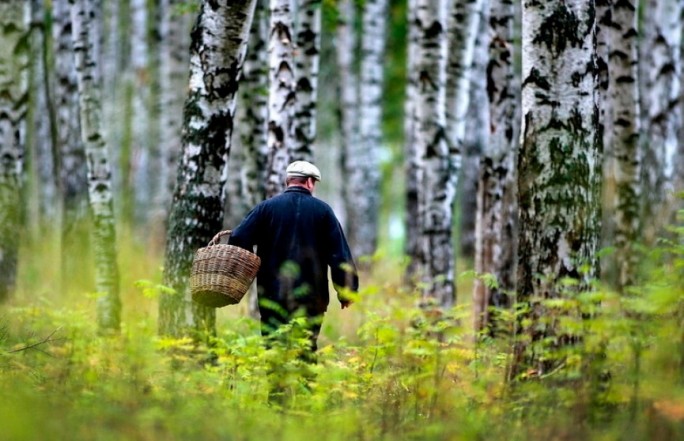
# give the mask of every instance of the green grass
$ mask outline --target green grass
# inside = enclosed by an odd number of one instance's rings
[[[188,340],[160,339],[156,332],[157,300],[152,289],[161,278],[161,247],[122,235],[119,248],[122,285],[123,319],[121,335],[99,336],[95,324],[95,306],[87,262],[82,262],[83,271],[70,277],[69,292],[60,293],[55,282],[59,277],[57,244],[50,240],[28,242],[22,250],[18,292],[0,313],[0,440],[288,440],[311,439],[342,440],[428,440],[531,439],[670,440],[684,437],[684,248],[676,243],[665,243],[649,255],[646,282],[625,299],[598,284],[592,293],[546,304],[549,317],[559,317],[559,332],[575,336],[580,343],[557,349],[552,338],[533,347],[536,351],[561,366],[549,375],[508,384],[504,381],[511,358],[511,338],[474,342],[469,301],[472,277],[465,273],[459,280],[459,305],[437,321],[416,307],[416,295],[401,288],[401,266],[387,257],[377,264],[376,274],[365,276],[360,301],[344,312],[333,299],[319,342],[319,363],[311,367],[298,359],[304,340],[294,335],[282,345],[266,350],[243,304],[218,310],[218,335],[211,349]],[[610,381],[596,381],[596,371],[610,373]],[[283,393],[278,400],[269,400],[269,389]]]

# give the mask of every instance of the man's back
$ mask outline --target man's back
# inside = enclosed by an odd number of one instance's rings
[[[331,208],[324,202],[313,197],[310,191],[303,187],[291,186],[284,193],[263,202],[253,209],[231,236],[230,243],[248,249],[255,245],[262,262],[257,278],[260,298],[274,301],[291,313],[302,305],[310,313],[321,313],[326,310],[329,301],[327,267],[331,266],[333,283],[355,289],[358,284],[355,274],[349,275],[340,267],[346,264],[353,268],[353,261],[341,228]]]

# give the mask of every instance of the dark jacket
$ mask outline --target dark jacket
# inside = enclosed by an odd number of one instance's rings
[[[306,188],[295,186],[287,188],[283,193],[257,205],[231,234],[229,243],[251,251],[256,244],[261,265],[257,275],[257,283],[260,301],[265,298],[276,302],[288,312],[293,312],[300,307],[304,307],[310,315],[322,313],[327,309],[329,298],[327,271],[330,266],[332,280],[335,286],[346,287],[355,292],[358,288],[358,278],[351,253],[339,222],[330,206],[313,196]]]

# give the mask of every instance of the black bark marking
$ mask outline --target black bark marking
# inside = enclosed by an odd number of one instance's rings
[[[435,21],[429,26],[425,30],[424,38],[430,41],[437,39],[439,35],[443,33],[444,29],[442,25],[439,21]]]
[[[552,86],[548,79],[542,75],[538,69],[533,67],[530,71],[530,73],[525,79],[522,85],[523,88],[529,84],[535,84],[539,88],[545,91],[550,91]]]
[[[536,37],[532,40],[534,44],[543,44],[547,46],[548,51],[557,56],[564,52],[569,47],[577,47],[581,46],[584,40],[583,35],[580,34],[581,22],[573,12],[564,4],[559,4],[552,13],[541,24]]]

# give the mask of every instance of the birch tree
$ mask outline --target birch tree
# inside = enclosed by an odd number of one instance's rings
[[[456,187],[458,183],[457,181],[461,168],[465,131],[466,117],[469,106],[470,86],[470,70],[473,60],[475,39],[478,32],[480,15],[483,0],[449,0],[448,23],[448,41],[449,51],[447,69],[446,100],[447,123],[453,171],[447,184]]]
[[[674,161],[677,148],[677,138],[679,129],[682,125],[679,103],[681,92],[680,76],[681,68],[682,4],[682,0],[654,0],[649,6],[649,13],[645,16],[643,47],[641,61],[641,73],[643,77],[643,115],[645,132],[643,166],[643,211],[641,217],[646,222],[643,226],[643,232],[648,243],[652,243],[662,227],[671,220],[673,196]]]
[[[620,256],[618,262],[618,285],[621,290],[634,283],[638,262],[635,246],[639,241],[640,173],[641,160],[639,148],[640,122],[640,114],[637,74],[638,74],[637,42],[638,38],[637,25],[637,3],[633,0],[616,1],[613,7],[610,57],[609,64],[611,73],[610,84],[613,130],[611,138],[614,142],[615,171],[614,214],[616,255]]]
[[[130,0],[130,55],[129,78],[127,86],[131,89],[130,95],[131,99],[130,112],[127,116],[130,120],[131,132],[131,173],[129,190],[133,193],[131,202],[134,206],[129,208],[136,222],[144,222],[148,219],[147,213],[152,196],[152,185],[150,173],[153,161],[157,159],[152,157],[151,152],[153,139],[152,135],[152,123],[149,106],[151,102],[151,88],[152,78],[150,74],[150,60],[151,56],[147,30],[150,21],[147,0]]]
[[[95,289],[98,294],[97,307],[97,319],[100,330],[105,331],[118,330],[120,326],[121,303],[119,296],[119,276],[116,258],[116,242],[115,221],[113,209],[110,167],[105,140],[102,131],[101,84],[99,50],[100,23],[96,18],[101,16],[100,11],[101,3],[97,0],[69,0],[71,7],[72,30],[80,110],[81,138],[85,146],[87,162],[89,204],[93,221],[93,233],[92,237],[95,263]]]
[[[600,144],[596,95],[597,72],[595,62],[595,21],[593,0],[552,0],[545,2],[528,2],[523,4],[522,63],[522,142],[518,162],[518,178],[520,225],[518,269],[518,300],[530,304],[529,325],[520,328],[530,341],[540,344],[547,336],[561,344],[567,339],[555,334],[552,318],[537,299],[559,297],[559,280],[570,277],[579,281],[577,289],[581,290],[597,272],[597,252],[599,234]],[[521,339],[516,351],[515,374],[523,367],[532,367],[538,375],[544,375],[552,365],[541,360],[533,345],[527,353]]]
[[[0,1],[0,30],[3,36],[3,43],[0,47],[0,120],[0,165],[0,302],[6,300],[15,287],[16,279],[22,208],[22,175],[25,146],[25,122],[28,98],[28,47],[25,43],[28,39],[26,24],[29,12],[28,3],[22,0]]]
[[[596,10],[597,24],[596,28],[597,42],[597,64],[599,79],[598,85],[600,94],[599,107],[601,126],[603,135],[604,153],[604,174],[607,179],[613,179],[612,143],[611,138],[613,134],[612,122],[613,116],[611,104],[613,99],[610,94],[609,81],[610,76],[609,63],[609,56],[611,49],[611,40],[613,32],[613,0],[596,0]]]
[[[615,232],[614,221],[615,165],[612,140],[613,132],[613,125],[612,98],[610,88],[610,81],[609,56],[613,23],[612,14],[613,0],[596,0],[596,29],[597,47],[596,56],[598,73],[599,113],[599,128],[602,134],[604,150],[603,160],[602,219],[601,247],[612,246]],[[611,256],[604,256],[601,262],[601,273],[603,278],[607,280],[614,278],[615,270],[615,259]]]
[[[298,160],[313,161],[314,154],[314,143],[316,135],[316,115],[320,50],[321,26],[321,14],[322,0],[300,0],[297,11],[297,26],[295,43],[297,48],[297,53],[295,57],[296,100],[293,117],[293,133],[292,160]]]
[[[160,86],[159,103],[160,108],[159,117],[160,132],[159,137],[159,175],[153,203],[153,212],[152,216],[153,224],[158,225],[165,221],[170,207],[175,179],[176,166],[181,148],[181,130],[184,95],[178,92],[187,85],[189,57],[189,40],[190,30],[188,14],[178,14],[175,10],[183,0],[161,0],[159,6],[161,18],[159,28],[160,32],[159,77]]]
[[[42,0],[31,0],[31,17],[29,29],[31,35],[30,96],[30,106],[29,110],[30,128],[27,132],[27,141],[29,145],[32,169],[39,185],[36,185],[35,194],[37,205],[37,213],[28,220],[36,227],[55,221],[61,205],[54,202],[58,200],[57,160],[53,146],[53,125],[54,110],[50,99],[51,91],[51,78],[47,45],[48,38],[47,34],[49,23],[46,19],[46,13]]]
[[[457,191],[460,208],[460,255],[466,258],[475,258],[477,203],[477,191],[480,172],[480,163],[483,150],[488,144],[490,125],[489,107],[487,93],[487,69],[489,61],[489,44],[490,38],[489,25],[490,9],[489,0],[483,0],[479,11],[478,28],[474,43],[469,92],[469,107],[466,117],[463,144],[463,163],[460,181]]]
[[[244,106],[243,118],[240,123],[241,131],[240,135],[242,143],[244,158],[241,171],[242,190],[241,203],[247,211],[265,199],[266,195],[265,183],[266,179],[265,171],[268,157],[267,138],[268,103],[268,56],[267,45],[269,26],[269,18],[266,0],[257,0],[253,22],[250,34],[249,44],[243,77],[241,81],[241,95]]]
[[[281,192],[285,187],[286,168],[291,158],[293,144],[292,139],[292,125],[293,115],[296,99],[294,53],[294,36],[292,2],[288,0],[270,0],[270,31],[268,51],[269,55],[269,94],[268,104],[269,112],[267,141],[269,150],[267,184],[266,191],[267,197],[271,197]]]
[[[75,273],[80,263],[76,246],[82,241],[83,228],[88,214],[88,186],[85,148],[80,135],[80,123],[78,83],[74,55],[71,14],[69,4],[65,1],[54,1],[52,11],[52,21],[54,49],[54,58],[56,125],[57,134],[56,145],[60,159],[59,176],[62,195],[61,250],[62,279],[61,286],[64,293],[70,275]]]
[[[241,118],[239,124],[240,130],[241,152],[239,176],[241,193],[237,197],[234,206],[238,205],[238,211],[243,215],[266,198],[266,167],[268,159],[267,127],[268,115],[268,56],[267,45],[269,29],[269,16],[267,8],[268,3],[264,0],[257,0],[241,82],[239,102],[244,104],[240,112]],[[259,318],[258,298],[255,284],[249,292],[248,314],[255,319]]]
[[[489,273],[497,279],[496,285],[492,286],[479,279],[475,280],[474,295],[474,306],[475,330],[482,330],[488,326],[491,332],[496,330],[498,324],[490,319],[490,308],[508,308],[511,304],[510,294],[515,288],[517,221],[517,207],[515,194],[516,164],[519,129],[518,112],[519,83],[514,72],[514,46],[513,42],[514,6],[512,0],[491,0],[489,60],[487,71],[487,87],[490,112],[490,139],[483,152],[478,190],[478,203],[476,229],[476,254],[475,267],[478,274]]]
[[[408,0],[407,5],[407,67],[406,96],[404,110],[404,152],[406,168],[406,213],[405,224],[406,228],[405,253],[409,259],[406,275],[406,282],[412,284],[411,279],[415,276],[420,262],[419,229],[419,208],[418,197],[420,185],[418,171],[421,166],[421,159],[418,154],[414,140],[415,136],[415,113],[416,91],[418,80],[418,71],[416,65],[416,54],[419,46],[420,30],[416,15],[417,11],[417,0]]]
[[[247,42],[256,0],[241,2],[223,1],[203,1],[197,21],[192,33],[189,88],[184,110],[182,150],[168,226],[163,283],[173,290],[173,294],[161,294],[159,309],[159,332],[164,335],[182,335],[193,329],[199,332],[215,332],[215,310],[192,302],[187,285],[194,253],[197,249],[206,245],[216,232],[222,228],[224,209],[224,189],[226,181],[226,167],[234,124],[236,94],[247,47]]]
[[[130,127],[125,124],[124,111],[130,104],[128,98],[130,90],[126,85],[127,76],[123,74],[128,67],[129,39],[124,37],[125,28],[131,20],[127,15],[129,1],[103,1],[103,22],[104,34],[102,40],[102,49],[103,103],[103,110],[104,120],[108,122],[109,129],[105,132],[112,169],[112,187],[115,194],[123,196],[115,198],[115,209],[120,213],[120,217],[126,218],[125,206],[130,205],[126,198],[131,194],[122,190],[127,187],[130,176],[129,164],[128,160],[130,155]]]
[[[677,175],[676,174],[675,188],[679,193],[679,198],[684,198],[682,194],[684,191],[684,122],[680,130],[678,148],[675,160],[675,168]],[[680,61],[681,65],[680,80],[680,84],[684,84],[684,37],[680,49]],[[682,118],[684,118],[684,86],[682,86],[680,92],[680,107],[679,111],[681,112]],[[684,209],[682,202],[680,199],[679,210]],[[684,7],[682,10],[682,20],[684,20]],[[679,225],[683,224],[681,217],[679,220]]]
[[[418,45],[416,49],[416,65],[418,76],[415,93],[416,101],[415,110],[415,144],[423,166],[418,169],[419,195],[419,240],[423,286],[422,299],[425,304],[433,303],[446,308],[452,306],[455,300],[453,247],[451,241],[452,212],[455,188],[445,184],[451,179],[452,167],[446,131],[446,70],[447,60],[446,3],[440,0],[417,0],[416,22],[419,27]]]
[[[103,83],[105,95],[110,98],[116,96],[116,90],[119,84],[120,74],[123,70],[126,39],[121,36],[121,17],[123,13],[125,3],[121,0],[105,1],[103,7],[103,15],[105,32],[103,36]],[[61,0],[55,0],[56,3]]]
[[[338,85],[340,134],[341,142],[341,162],[346,184],[342,186],[345,216],[345,230],[349,235],[350,244],[353,240],[353,229],[357,227],[352,217],[355,213],[359,195],[355,190],[355,186],[351,184],[351,180],[358,178],[357,156],[360,143],[359,126],[360,121],[359,102],[359,75],[356,67],[359,60],[357,48],[358,42],[356,27],[359,16],[356,2],[352,0],[341,0],[338,4],[338,20],[336,28],[336,55],[339,81]]]
[[[382,146],[382,105],[387,17],[387,0],[367,0],[363,6],[362,20],[361,51],[359,85],[359,139],[357,144],[348,144],[346,163],[348,173],[346,180],[350,192],[355,195],[355,203],[349,205],[347,214],[349,241],[354,257],[371,256],[375,251],[377,244],[378,218],[380,187],[379,152]]]

